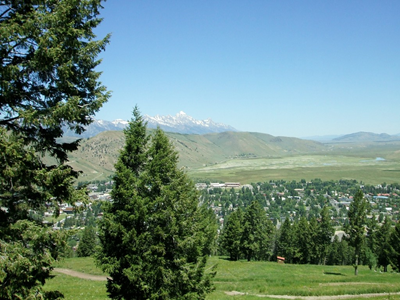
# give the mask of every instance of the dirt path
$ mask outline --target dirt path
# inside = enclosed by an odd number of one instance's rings
[[[345,295],[323,296],[300,296],[278,295],[269,295],[251,294],[243,293],[235,291],[230,291],[232,292],[225,292],[225,294],[233,296],[248,295],[259,297],[273,298],[280,299],[292,299],[313,300],[334,300],[341,299],[362,298],[367,298],[383,296],[387,296],[389,297],[395,295],[400,295],[400,292],[394,293],[373,293],[369,294],[349,295]]]
[[[54,271],[60,273],[68,275],[79,278],[97,281],[105,281],[107,280],[107,276],[90,275],[90,274],[83,273],[68,269],[56,268],[54,268]]]

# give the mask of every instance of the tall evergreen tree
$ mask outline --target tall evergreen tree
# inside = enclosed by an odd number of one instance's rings
[[[0,299],[28,299],[57,297],[55,293],[44,292],[41,287],[50,276],[53,262],[63,248],[62,232],[53,232],[43,225],[39,216],[52,203],[56,215],[59,211],[59,203],[66,202],[73,204],[77,201],[83,201],[87,198],[85,192],[75,190],[73,183],[79,173],[64,164],[68,159],[68,152],[78,149],[78,141],[71,143],[64,143],[59,140],[63,135],[63,124],[77,133],[82,133],[85,126],[92,122],[92,117],[109,97],[105,87],[98,82],[100,73],[95,70],[100,61],[96,58],[108,42],[108,37],[97,41],[93,29],[102,21],[98,17],[101,1],[97,0],[8,1],[0,0],[0,7],[0,154],[0,262]],[[52,166],[44,164],[43,153],[51,157],[56,164]]]
[[[246,210],[243,217],[243,223],[242,227],[243,229],[241,243],[242,252],[245,258],[249,261],[252,259],[259,260],[268,260],[271,255],[271,244],[273,236],[273,224],[267,219],[265,211],[263,210],[258,201],[252,201],[250,206]]]
[[[227,219],[223,230],[222,237],[221,247],[229,254],[230,260],[235,261],[239,260],[241,256],[241,243],[243,231],[243,214],[240,208],[231,213]]]
[[[329,214],[329,210],[327,206],[324,206],[320,213],[321,215],[321,220],[319,224],[316,239],[317,237],[318,252],[317,250],[319,263],[324,264],[325,264],[325,260],[327,253],[327,249],[331,243],[332,236],[334,235],[334,230],[332,226],[331,221]]]
[[[367,237],[366,246],[371,250],[372,254],[376,257],[377,253],[377,247],[379,246],[378,237],[378,223],[375,215],[373,214],[371,219],[368,219],[367,230]]]
[[[83,235],[79,243],[78,250],[77,248],[77,253],[78,257],[85,257],[93,255],[95,253],[96,243],[97,245],[96,240],[97,238],[95,228],[91,226],[86,226],[83,232]]]
[[[392,267],[395,271],[400,272],[400,222],[397,222],[394,229],[391,234],[390,237],[390,248],[389,257],[390,263]]]
[[[391,225],[391,220],[387,217],[389,216],[385,216],[384,222],[377,232],[377,239],[378,243],[377,250],[377,261],[378,267],[383,267],[383,271],[387,273],[387,267],[390,263],[390,247]]]
[[[216,233],[209,230],[209,226],[215,227],[199,204],[199,197],[193,184],[182,170],[177,167],[178,156],[172,145],[162,130],[157,129],[149,142],[146,132],[146,125],[137,108],[134,108],[134,117],[125,131],[126,143],[116,165],[115,186],[112,194],[114,202],[105,208],[99,235],[103,249],[96,255],[98,262],[111,277],[107,283],[107,289],[111,299],[204,299],[206,294],[212,290],[211,281],[213,273],[204,274],[207,256],[210,252],[211,243]]]
[[[298,226],[296,226],[297,231],[296,233],[298,244],[297,246],[299,250],[298,253],[298,257],[299,263],[306,264],[311,262],[312,250],[311,245],[312,247],[312,238],[313,238],[311,230],[307,220],[305,217],[301,217],[298,223]]]
[[[285,258],[285,262],[291,263],[295,262],[297,255],[297,247],[295,243],[296,241],[295,235],[295,231],[290,222],[289,218],[286,218],[284,222],[280,228],[279,233],[278,239],[276,245],[276,250],[275,250],[277,255]]]
[[[350,205],[348,213],[349,223],[346,228],[346,232],[349,236],[349,240],[350,244],[355,250],[355,262],[354,267],[355,271],[355,275],[358,275],[358,262],[361,252],[363,246],[365,241],[365,233],[367,222],[367,212],[369,207],[367,202],[362,191],[358,190],[355,195],[353,201]]]
[[[319,230],[319,225],[317,220],[315,217],[311,217],[309,221],[310,244],[309,249],[310,247],[310,262],[313,264],[318,264],[319,262],[319,248],[320,250],[319,244],[319,240],[318,236],[320,231]]]

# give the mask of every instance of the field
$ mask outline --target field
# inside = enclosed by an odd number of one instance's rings
[[[380,299],[400,299],[400,274],[390,272],[386,273],[374,272],[365,267],[359,268],[359,275],[354,277],[354,269],[350,266],[327,266],[305,265],[283,265],[272,262],[249,262],[245,261],[231,262],[221,257],[212,257],[209,261],[210,266],[217,264],[217,274],[214,279],[215,291],[206,298],[210,300],[219,299],[230,299],[237,298],[241,299],[276,298],[293,299],[303,299],[307,300],[318,299],[332,300],[339,299],[339,295],[352,295],[353,299],[363,299],[362,294],[369,294],[367,298]],[[107,299],[105,281],[98,281],[82,279],[54,272],[55,277],[46,283],[46,289],[50,290],[55,289],[64,293],[66,299]],[[55,267],[75,270],[86,274],[105,275],[94,265],[92,258],[74,258],[62,261]]]
[[[228,160],[220,163],[189,171],[189,175],[195,179],[207,179],[211,181],[223,181],[228,182],[237,181],[242,183],[261,182],[280,179],[289,180],[297,180],[304,179],[309,180],[317,178],[324,180],[355,179],[368,184],[378,184],[383,182],[392,183],[400,181],[400,161],[393,159],[384,159],[380,156],[376,156],[370,152],[368,156],[364,153],[357,153],[355,152],[350,155],[331,153],[330,154],[285,156],[276,158],[266,158],[240,159]]]

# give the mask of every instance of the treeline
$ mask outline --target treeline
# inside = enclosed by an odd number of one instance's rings
[[[379,224],[374,214],[371,218],[366,217],[369,210],[362,192],[358,192],[358,198],[351,205],[349,212],[350,222],[336,236],[327,205],[322,208],[317,219],[314,215],[308,220],[304,216],[295,219],[285,218],[284,222],[277,227],[275,227],[259,203],[255,200],[246,208],[238,207],[227,217],[219,238],[218,249],[220,255],[228,255],[231,261],[238,259],[277,261],[277,256],[284,257],[286,263],[301,264],[356,265],[368,265],[371,269],[381,268],[385,273],[390,264],[395,271],[400,271],[400,222],[393,227],[390,217],[386,216],[383,223]]]
[[[317,264],[326,263],[326,259],[334,230],[331,223],[327,207],[321,210],[321,216],[319,220],[314,217],[309,221],[303,216],[296,222],[291,223],[287,217],[278,230],[267,216],[263,208],[254,200],[249,207],[243,210],[240,207],[230,214],[220,236],[219,250],[221,254],[228,254],[231,260],[245,259],[250,260],[271,260],[275,261],[277,256],[284,257],[287,263],[310,263]]]

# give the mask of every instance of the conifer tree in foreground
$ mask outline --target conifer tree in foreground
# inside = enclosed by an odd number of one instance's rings
[[[101,21],[99,17],[102,0],[53,0],[49,1],[1,0],[0,7],[0,208],[0,299],[58,299],[61,293],[44,290],[42,287],[50,277],[54,262],[64,250],[65,236],[62,231],[54,231],[42,222],[42,214],[50,207],[58,215],[60,203],[74,203],[88,200],[84,190],[76,190],[73,185],[79,173],[66,164],[70,152],[77,149],[80,141],[62,142],[64,125],[79,135],[93,121],[93,117],[110,96],[107,90],[99,81],[100,73],[96,69],[100,62],[96,57],[105,48],[110,36],[97,40],[94,31]],[[45,162],[53,161],[51,166]],[[49,159],[43,159],[44,155]]]
[[[161,129],[157,129],[150,139],[146,134],[146,125],[137,107],[135,107],[132,120],[125,132],[126,144],[120,155],[116,167],[115,184],[112,194],[113,202],[105,207],[103,218],[99,225],[99,236],[102,248],[96,255],[97,261],[110,276],[106,286],[111,299],[204,299],[206,294],[212,290],[211,280],[214,273],[205,273],[206,260],[216,233],[215,227],[199,202],[199,197],[192,183],[178,166],[178,156],[171,143]]]

